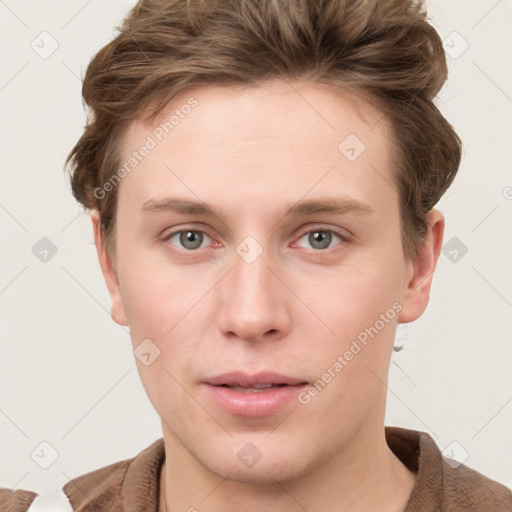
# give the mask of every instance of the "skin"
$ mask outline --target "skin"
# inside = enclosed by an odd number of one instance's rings
[[[391,134],[386,118],[362,99],[315,84],[272,81],[258,87],[232,88],[217,86],[191,89],[173,99],[162,114],[163,119],[194,95],[199,104],[121,181],[118,192],[116,253],[110,258],[105,248],[97,210],[91,215],[100,265],[112,300],[112,317],[117,323],[129,326],[134,347],[148,337],[161,353],[148,367],[136,361],[144,389],[161,418],[166,454],[165,505],[161,494],[160,510],[225,512],[331,510],[403,511],[415,483],[415,476],[397,459],[386,444],[384,433],[387,376],[397,323],[412,322],[427,308],[433,272],[440,253],[444,228],[444,216],[437,210],[430,211],[427,236],[414,259],[407,259],[402,250],[398,198],[391,166]],[[210,400],[202,379],[233,370],[271,370],[313,383],[317,381],[365,328],[373,325],[397,300],[403,309],[306,406],[294,400],[272,416],[246,418],[229,414]],[[320,213],[301,217],[281,216],[286,205],[302,200],[344,196],[371,206],[373,212]],[[214,205],[220,216],[164,212],[148,214],[140,211],[144,202],[170,194]],[[134,121],[122,142],[121,161],[126,160],[156,126]],[[347,134],[356,134],[367,147],[352,163],[337,148]],[[250,234],[264,250],[254,262],[248,264],[235,249]],[[165,241],[166,236],[181,229],[206,232],[200,249],[181,244],[179,234]],[[306,233],[313,230],[338,230],[348,241],[333,236],[327,248],[318,248]],[[252,468],[241,463],[236,453],[249,441],[263,454]]]

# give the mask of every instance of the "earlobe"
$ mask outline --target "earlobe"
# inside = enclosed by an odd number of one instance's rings
[[[411,322],[419,318],[425,310],[429,302],[430,292],[433,276],[441,250],[445,223],[443,214],[437,210],[433,209],[427,214],[428,225],[427,234],[423,243],[418,249],[418,253],[410,263],[412,270],[410,277],[407,282],[402,301],[403,308],[398,318],[398,323],[406,323]]]
[[[98,210],[95,209],[91,211],[91,219],[96,248],[99,261],[102,272],[104,278],[112,301],[111,310],[111,315],[114,321],[121,325],[128,326],[128,323],[122,300],[117,272],[105,247],[104,232],[102,228],[100,215]]]

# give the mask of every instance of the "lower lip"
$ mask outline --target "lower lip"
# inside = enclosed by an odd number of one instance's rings
[[[235,415],[250,417],[257,417],[266,416],[275,413],[281,409],[284,405],[297,396],[299,392],[307,386],[307,384],[303,384],[284,386],[270,389],[266,391],[247,393],[233,390],[226,387],[212,385],[205,383],[205,387],[208,392],[216,403],[226,411]]]

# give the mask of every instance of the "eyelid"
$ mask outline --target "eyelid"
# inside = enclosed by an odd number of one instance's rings
[[[321,231],[323,231],[333,233],[337,235],[344,240],[349,240],[350,236],[340,229],[333,228],[320,225],[308,229],[302,233],[301,237],[312,232]]]

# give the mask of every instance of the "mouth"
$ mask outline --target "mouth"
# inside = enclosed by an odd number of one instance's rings
[[[304,380],[271,372],[262,372],[252,375],[236,372],[231,372],[207,379],[203,382],[210,398],[225,411],[233,415],[252,417],[268,416],[277,412],[286,406],[308,383]]]

